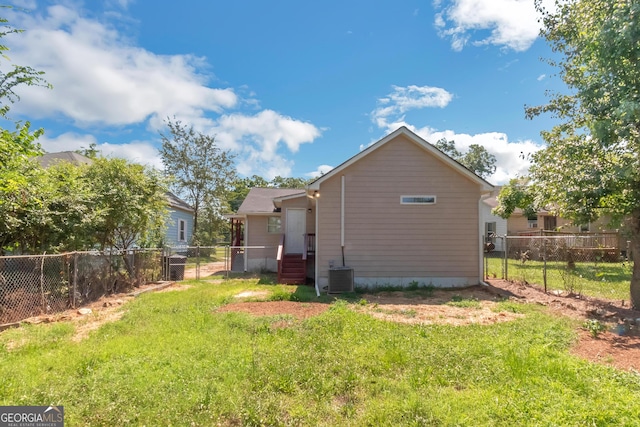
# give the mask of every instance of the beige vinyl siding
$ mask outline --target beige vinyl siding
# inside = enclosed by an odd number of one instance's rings
[[[401,135],[395,140],[384,145],[344,170],[345,184],[345,264],[354,268],[354,276],[362,278],[411,277],[457,277],[477,284],[479,277],[479,185],[466,178],[449,166],[433,157],[422,148]],[[319,253],[317,259],[319,267],[319,277],[327,278],[329,261],[342,266],[342,257],[340,245],[341,175],[336,175],[321,184],[319,204]],[[402,205],[399,198],[403,195],[432,195],[437,197],[437,203],[432,205]]]
[[[246,249],[246,255],[248,260],[249,270],[252,270],[259,266],[269,267],[273,269],[277,253],[277,247],[279,244],[281,234],[277,233],[268,233],[267,226],[269,216],[280,216],[279,212],[272,215],[247,215],[247,227],[248,231],[245,242],[245,246],[265,246],[268,248],[260,249]]]

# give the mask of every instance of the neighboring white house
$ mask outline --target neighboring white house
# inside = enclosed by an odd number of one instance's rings
[[[492,243],[494,246],[493,251],[504,251],[504,239],[500,237],[507,235],[508,223],[507,219],[502,218],[496,215],[492,214],[492,209],[498,206],[497,197],[501,188],[496,186],[494,191],[487,197],[482,200],[481,211],[481,221],[484,225],[483,234],[486,243]]]

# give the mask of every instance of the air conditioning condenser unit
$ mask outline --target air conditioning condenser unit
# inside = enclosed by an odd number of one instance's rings
[[[354,288],[354,273],[353,268],[349,267],[334,267],[329,269],[329,280],[328,293],[338,293],[353,292]]]

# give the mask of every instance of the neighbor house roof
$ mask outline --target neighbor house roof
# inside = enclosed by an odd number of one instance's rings
[[[38,157],[37,159],[40,164],[43,168],[47,168],[58,162],[68,162],[76,165],[87,164],[91,164],[92,160],[84,155],[71,151],[63,151],[65,152],[46,153]]]
[[[166,192],[165,194],[170,207],[175,209],[179,209],[190,212],[190,213],[194,212],[194,208],[185,201],[181,199],[171,192]]]
[[[357,154],[309,184],[308,188],[311,190],[318,190],[321,183],[335,175],[361,159],[394,139],[400,135],[404,136],[431,154],[471,180],[479,184],[484,192],[489,192],[494,190],[494,186],[465,167],[461,164],[445,154],[441,151],[404,126],[398,129]]]
[[[291,189],[269,188],[252,188],[249,192],[238,210],[238,214],[259,214],[272,213],[277,211],[274,203],[274,199],[283,198],[290,196],[304,196],[307,192],[303,189]]]

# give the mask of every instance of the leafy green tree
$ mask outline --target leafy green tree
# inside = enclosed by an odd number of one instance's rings
[[[436,148],[448,155],[452,158],[459,161],[460,158],[462,158],[462,153],[456,149],[455,142],[454,140],[447,140],[446,138],[442,138],[436,142],[435,145]]]
[[[214,137],[195,131],[192,126],[188,126],[180,121],[167,120],[166,124],[169,130],[169,135],[161,134],[162,144],[160,152],[166,173],[173,179],[172,187],[174,191],[192,205],[195,211],[194,218],[194,239],[196,243],[210,243],[198,240],[198,233],[199,219],[205,208],[215,216],[221,217],[223,206],[223,202],[227,200],[227,194],[233,181],[236,177],[234,165],[234,155],[229,151],[221,149],[216,143]]]
[[[31,133],[29,123],[17,124],[17,128],[14,132],[4,129],[0,129],[0,253],[4,253],[4,250],[14,250],[19,248],[22,235],[29,225],[29,212],[38,211],[41,207],[39,194],[44,183],[41,176],[41,172],[35,158],[42,151],[36,139],[43,133],[42,129]]]
[[[455,141],[443,138],[436,142],[435,147],[437,148],[475,173],[482,178],[486,178],[494,173],[496,169],[496,159],[494,155],[489,153],[486,148],[478,144],[471,144],[467,152],[463,153],[456,149],[455,145]]]
[[[244,178],[238,178],[233,181],[228,197],[228,204],[232,212],[236,212],[248,194],[251,188],[265,188],[270,186],[269,182],[260,176],[254,175],[253,176]]]
[[[130,163],[123,159],[115,158],[98,158],[87,168],[85,181],[90,185],[93,196],[91,207],[95,215],[95,221],[90,225],[100,249],[112,247],[125,250],[135,244],[146,246],[147,242],[158,240],[165,228],[165,222],[167,214],[166,185],[164,178],[155,169],[136,164]]]
[[[270,181],[269,186],[272,187],[279,188],[300,189],[304,189],[309,182],[309,180],[302,178],[286,177],[276,176]]]
[[[543,34],[557,55],[550,63],[559,68],[559,75],[569,89],[568,94],[552,93],[546,105],[526,108],[527,117],[532,118],[544,113],[552,113],[560,122],[550,130],[541,133],[547,144],[546,148],[533,155],[530,173],[531,192],[541,201],[550,204],[563,217],[573,219],[575,223],[586,223],[606,214],[619,221],[626,220],[630,235],[634,264],[630,287],[631,301],[634,308],[640,309],[640,66],[640,2],[629,0],[576,0],[557,2],[555,11],[551,12],[544,9],[540,0],[536,0],[536,6],[543,16]]]
[[[8,249],[14,250],[25,244],[23,232],[29,228],[31,217],[28,212],[37,212],[40,205],[42,185],[46,182],[41,180],[41,173],[34,159],[42,152],[37,140],[43,133],[42,129],[31,132],[30,123],[17,123],[15,132],[0,128],[0,254]],[[13,64],[9,65],[5,64],[0,70],[0,116],[7,119],[11,104],[20,99],[15,90],[18,86],[50,86],[42,77],[43,73],[30,67]],[[0,17],[0,39],[10,34],[20,33],[23,31],[9,26],[7,19]],[[0,41],[0,57],[7,62],[11,61],[6,52],[10,49]],[[11,6],[1,6],[6,8]]]
[[[506,219],[510,217],[516,208],[522,208],[525,216],[530,217],[536,214],[542,207],[531,190],[528,179],[522,178],[511,179],[508,185],[503,186],[498,196],[498,206],[493,209],[492,213]]]
[[[40,241],[40,252],[44,250],[58,252],[85,250],[95,247],[96,243],[95,224],[100,218],[99,214],[103,211],[96,209],[96,194],[92,183],[87,178],[89,165],[84,164],[77,165],[69,162],[57,162],[44,170],[43,176],[46,183],[43,187],[46,191],[42,206],[43,216],[41,224],[42,233]]]
[[[20,99],[14,89],[19,86],[43,86],[51,89],[51,85],[43,78],[44,72],[33,69],[32,67],[13,64],[7,69],[0,69],[0,116],[7,118],[7,114],[10,109],[10,105]],[[0,17],[0,39],[8,35],[13,34],[21,33],[25,30],[17,29],[9,25],[7,19]],[[6,53],[10,49],[4,44],[0,42],[0,56],[7,61],[11,60]],[[12,6],[0,6],[3,8],[9,8]]]

